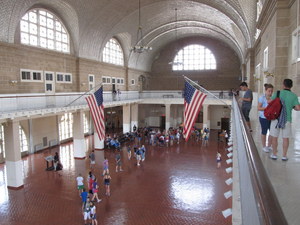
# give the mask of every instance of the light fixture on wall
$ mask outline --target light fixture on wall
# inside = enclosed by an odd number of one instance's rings
[[[138,17],[138,23],[139,21],[137,32],[137,42],[135,46],[132,46],[130,50],[135,53],[140,53],[147,52],[153,49],[152,48],[146,45],[144,45],[144,40],[141,23],[141,5],[140,1],[142,0],[139,0]]]
[[[274,74],[271,73],[267,71],[265,71],[264,74],[266,77],[274,77]]]
[[[9,83],[12,87],[13,86],[17,84],[19,82],[16,80],[10,80]]]
[[[177,40],[178,40],[177,27],[178,20],[177,13],[177,8],[175,8],[175,51],[176,55],[178,51],[178,47]],[[183,65],[183,63],[178,61],[178,60],[174,61],[170,61],[169,64],[177,66]]]

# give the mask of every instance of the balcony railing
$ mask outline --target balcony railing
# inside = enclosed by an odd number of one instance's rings
[[[57,93],[52,95],[42,94],[14,94],[0,95],[0,113],[19,111],[33,110],[49,108],[54,108],[74,106],[87,105],[85,98],[89,94],[79,93]],[[104,100],[104,104],[117,101],[124,101],[140,99],[159,98],[182,98],[182,91],[145,91],[141,92],[135,91],[121,91],[123,92],[114,94],[110,92],[104,92],[103,95]],[[227,99],[231,98],[230,94],[219,91],[212,91],[215,95],[223,99]],[[210,95],[208,98],[212,98]]]

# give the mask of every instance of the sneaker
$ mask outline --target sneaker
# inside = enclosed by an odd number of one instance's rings
[[[286,157],[282,157],[282,161],[288,161],[288,158]]]
[[[270,157],[271,159],[276,160],[277,160],[277,155],[271,154]]]
[[[100,198],[97,202],[98,202],[98,203],[102,201]]]
[[[271,152],[270,151],[269,147],[263,147],[263,151],[267,153]]]

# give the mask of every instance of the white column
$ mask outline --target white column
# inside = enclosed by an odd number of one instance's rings
[[[300,150],[300,125],[299,127],[300,121],[300,112],[293,110],[292,113],[292,132],[294,135],[294,149],[299,150]]]
[[[74,143],[73,141],[74,147],[74,158],[77,159],[84,159],[86,156],[86,145],[84,137],[84,128],[83,117],[83,113],[82,111],[78,111],[73,114],[73,137]]]
[[[171,104],[165,104],[165,108],[166,122],[165,127],[166,131],[169,130],[170,126],[170,119],[171,121],[170,116],[170,112]]]
[[[19,121],[17,121],[13,120],[4,125],[5,145],[6,164],[7,178],[7,186],[10,188],[17,189],[23,187],[24,184],[23,165],[21,157],[20,145],[19,130]]]
[[[131,120],[130,116],[131,118],[130,113],[131,115],[130,110],[130,104],[126,105],[123,105],[123,133],[131,132],[130,131],[130,122]]]
[[[203,106],[203,128],[210,128],[210,118],[209,111],[210,113],[209,107],[210,106],[206,104],[204,105]]]
[[[133,126],[136,125],[134,126],[138,127],[138,104],[132,104],[131,107],[131,131],[133,131]]]
[[[95,150],[97,150],[104,149],[104,140],[100,140],[97,132],[95,130],[94,135],[94,140]]]

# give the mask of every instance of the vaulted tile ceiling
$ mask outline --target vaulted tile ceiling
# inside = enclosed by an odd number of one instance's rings
[[[246,50],[252,47],[254,41],[256,10],[256,0],[180,0],[141,0],[141,24],[143,29],[144,43],[154,48],[149,54],[138,54],[130,52],[130,47],[137,43],[138,14],[138,0],[26,0],[2,0],[0,10],[1,15],[0,26],[0,41],[15,43],[15,32],[18,28],[18,24],[21,17],[31,8],[39,7],[48,9],[60,17],[70,33],[74,48],[74,52],[76,56],[97,60],[101,60],[101,51],[108,40],[112,37],[116,37],[120,42],[125,52],[125,56],[126,64],[130,67],[146,70],[150,69],[152,61],[162,48],[174,40],[175,27],[177,29],[178,39],[190,36],[202,36],[211,37],[221,40],[231,47],[237,54],[243,63]],[[177,25],[175,25],[174,8],[178,8],[177,15],[178,13]]]

